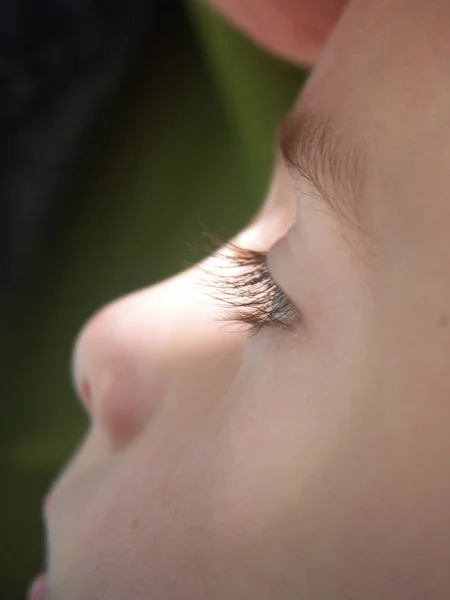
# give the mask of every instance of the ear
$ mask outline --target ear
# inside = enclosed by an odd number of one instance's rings
[[[259,45],[271,52],[287,60],[303,66],[313,64],[318,56],[348,0],[208,0],[225,18],[241,29]]]

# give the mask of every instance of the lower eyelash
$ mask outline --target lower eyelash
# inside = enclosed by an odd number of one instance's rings
[[[202,268],[208,278],[202,283],[213,290],[208,294],[224,305],[226,309],[221,320],[228,323],[246,324],[251,334],[255,334],[263,328],[268,326],[289,327],[300,318],[299,312],[284,292],[273,280],[267,267],[267,252],[263,252],[240,247],[230,242],[224,244],[213,236],[208,236],[216,245],[221,244],[221,250],[214,255],[215,265]]]

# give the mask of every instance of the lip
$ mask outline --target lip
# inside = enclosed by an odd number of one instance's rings
[[[47,596],[47,573],[42,573],[38,576],[30,583],[27,594],[27,600],[44,600]]]

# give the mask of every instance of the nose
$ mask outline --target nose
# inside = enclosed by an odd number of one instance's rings
[[[123,447],[140,432],[162,405],[171,388],[185,390],[186,396],[195,397],[194,387],[200,384],[204,392],[206,379],[215,389],[208,397],[217,395],[217,385],[225,384],[237,364],[237,348],[242,345],[239,340],[240,334],[224,332],[217,319],[219,309],[198,285],[198,271],[190,270],[167,281],[124,297],[103,308],[88,321],[77,338],[74,349],[72,367],[75,388],[90,417],[105,433],[112,447]]]
[[[158,388],[158,365],[152,364],[152,376],[145,376],[141,354],[150,354],[155,361],[156,352],[151,348],[158,336],[158,332],[154,331],[151,339],[146,339],[144,348],[145,315],[142,310],[142,298],[133,295],[115,302],[102,309],[89,320],[80,333],[76,342],[73,357],[73,378],[77,393],[93,421],[101,426],[114,448],[122,446],[137,433],[140,426],[149,416],[150,411],[155,409],[157,395],[162,392]],[[144,389],[146,394],[146,403],[142,402]]]

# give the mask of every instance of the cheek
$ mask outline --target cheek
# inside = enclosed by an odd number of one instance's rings
[[[241,479],[254,485],[254,495],[270,485],[261,507],[265,524],[276,523],[280,530],[270,532],[274,537],[278,536],[299,556],[303,556],[313,590],[322,590],[325,597],[353,597],[399,599],[448,598],[450,591],[448,560],[450,553],[450,444],[448,436],[449,411],[447,396],[436,402],[439,393],[431,388],[428,402],[420,395],[412,396],[398,377],[395,397],[388,398],[389,390],[381,379],[371,384],[361,376],[367,371],[367,364],[346,361],[345,354],[328,366],[311,360],[311,354],[298,346],[298,356],[289,358],[288,350],[274,352],[273,340],[267,336],[265,352],[261,337],[247,357],[247,372],[241,388],[252,392],[240,399],[241,415],[232,421],[238,427],[230,446],[245,467],[244,457],[253,455],[252,465]]]
[[[326,576],[323,580],[333,586],[328,592],[340,589],[353,597],[398,599],[447,598],[450,591],[450,577],[448,571],[450,520],[448,513],[450,494],[448,460],[442,461],[442,448],[438,449],[435,443],[437,428],[433,435],[424,440],[419,430],[407,432],[409,426],[382,427],[376,422],[355,425],[311,481],[311,494],[304,496],[304,514],[308,514],[313,536],[308,541],[313,568]]]

